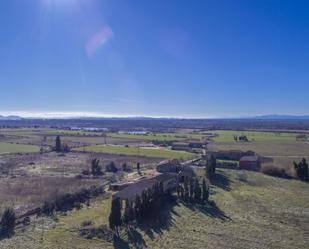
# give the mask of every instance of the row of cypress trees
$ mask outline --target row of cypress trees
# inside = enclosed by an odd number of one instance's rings
[[[141,221],[142,219],[158,213],[167,200],[171,199],[171,193],[168,191],[164,191],[163,182],[155,184],[152,188],[143,190],[140,196],[138,194],[134,201],[126,200],[124,210],[122,210],[122,203],[121,199],[117,198],[113,198],[112,202],[111,211],[109,218],[109,225],[111,229],[115,231],[116,235],[119,236],[119,229],[122,225],[129,226],[135,221]]]
[[[185,177],[183,182],[179,184],[177,190],[177,197],[185,201],[189,201],[193,202],[194,201],[198,203],[205,203],[208,201],[209,197],[209,188],[207,184],[205,179],[203,179],[202,183],[202,187],[200,184],[198,179],[196,178],[189,177]]]
[[[124,225],[129,228],[134,221],[140,222],[145,218],[158,214],[162,209],[165,204],[173,199],[172,193],[168,190],[164,191],[164,187],[162,182],[156,184],[151,188],[143,190],[140,196],[138,194],[134,201],[126,199],[124,209],[120,198],[113,198],[111,208],[111,212],[109,218],[109,225],[112,230],[116,232],[115,233],[119,238],[119,231],[120,227]],[[177,194],[178,198],[187,201],[199,203],[203,204],[208,202],[209,197],[209,188],[204,178],[201,185],[197,178],[185,177],[183,182],[178,184],[177,189]]]
[[[294,168],[296,172],[298,178],[303,181],[309,181],[309,173],[308,164],[305,158],[304,158],[298,163],[294,162],[293,165],[294,163]]]

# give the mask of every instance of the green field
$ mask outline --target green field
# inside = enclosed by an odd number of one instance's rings
[[[216,134],[218,136],[214,138],[214,141],[219,142],[229,142],[234,141],[234,136],[237,136],[246,135],[250,142],[251,141],[294,141],[296,140],[296,136],[300,134],[296,133],[278,132],[265,132],[247,131],[243,131],[223,130],[214,130],[216,131],[211,131],[212,134]]]
[[[201,134],[191,134],[163,133],[152,134],[144,135],[136,135],[126,134],[112,133],[108,133],[108,137],[109,136],[116,138],[125,138],[129,139],[129,138],[133,139],[137,139],[151,141],[155,140],[164,141],[179,141],[189,139],[201,139],[205,136]]]
[[[156,140],[165,141],[179,141],[189,139],[201,139],[206,136],[202,134],[190,133],[183,134],[181,133],[158,133],[154,134],[154,133],[149,134],[141,135],[122,133],[115,133],[109,132],[105,134],[108,135],[106,136],[113,138],[132,139],[150,141]],[[84,131],[68,130],[49,130],[48,133],[55,134],[59,134],[59,135],[63,134],[90,136],[98,136],[103,134],[105,133],[99,132]]]
[[[131,147],[103,145],[97,145],[93,146],[89,146],[83,147],[76,149],[78,151],[83,151],[92,152],[103,153],[116,154],[133,155],[142,156],[153,157],[168,158],[173,159],[171,158],[184,159],[188,159],[193,158],[194,154],[186,152],[169,150],[168,149],[150,148],[143,148]]]
[[[124,229],[121,233],[121,240],[113,243],[98,239],[87,240],[78,236],[77,229],[83,220],[93,220],[96,226],[103,224],[108,224],[108,219],[111,198],[95,200],[89,209],[85,207],[80,210],[73,211],[64,216],[60,215],[58,222],[45,221],[45,230],[42,236],[40,228],[42,222],[38,221],[37,230],[33,230],[31,225],[26,235],[15,236],[10,240],[2,241],[3,248],[38,249],[54,248],[79,249],[90,248],[95,249],[104,248],[108,249],[115,248],[142,248],[169,249],[173,248],[186,249],[207,248],[228,249],[305,249],[309,248],[309,185],[300,181],[275,178],[255,172],[228,170],[219,170],[217,178],[211,185],[211,194],[210,199],[216,203],[212,206],[185,205],[180,203],[172,208],[164,221],[164,225],[151,224],[136,228],[130,237]]]
[[[60,130],[49,130],[46,132],[50,134],[61,135],[74,135],[91,136],[98,136],[104,134],[103,132],[88,131],[78,130],[64,130],[58,129]]]
[[[6,143],[0,142],[0,154],[6,154],[21,153],[25,153],[38,152],[40,147],[31,145],[18,144]]]

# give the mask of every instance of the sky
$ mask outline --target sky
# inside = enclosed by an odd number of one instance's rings
[[[269,114],[309,115],[309,1],[293,0],[175,0],[1,0],[0,5],[0,114],[45,115],[71,115],[76,114],[94,116],[210,117],[234,117]]]

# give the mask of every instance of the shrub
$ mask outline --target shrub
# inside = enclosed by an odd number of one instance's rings
[[[262,173],[276,177],[287,178],[289,178],[288,174],[286,173],[285,169],[280,168],[274,165],[267,164],[269,165],[262,165],[261,170]]]
[[[301,162],[298,163],[294,162],[294,168],[296,171],[297,176],[300,180],[304,181],[308,180],[309,174],[308,165],[305,158],[303,158]]]
[[[97,227],[81,227],[79,230],[79,235],[87,239],[91,239],[96,238],[105,240],[109,242],[112,242],[114,237],[112,230],[107,227],[106,225],[103,225],[96,228]]]
[[[80,226],[83,227],[85,227],[93,225],[93,221],[89,220],[84,220],[81,224]]]
[[[65,212],[73,209],[74,208],[79,209],[82,207],[82,203],[86,203],[90,198],[99,196],[100,195],[104,193],[104,187],[99,187],[93,186],[88,189],[82,189],[74,194],[68,193],[63,194],[58,196],[54,202],[44,202],[43,206],[41,208],[41,213],[47,215],[51,215],[56,211]]]
[[[82,175],[88,175],[86,176],[90,175],[90,170],[89,169],[85,169],[82,171]]]
[[[91,172],[93,176],[99,176],[103,175],[103,173],[101,167],[99,165],[100,160],[95,158],[95,159],[92,160],[91,165]]]
[[[54,203],[48,202],[45,201],[42,207],[41,208],[41,213],[45,215],[52,215],[54,212],[55,211],[55,207]]]
[[[243,182],[247,182],[248,180],[247,175],[243,173],[239,174],[238,173],[238,177],[239,181]]]
[[[9,237],[14,233],[16,218],[14,210],[10,208],[7,208],[2,215],[0,225],[0,236],[3,237]]]
[[[106,170],[107,172],[111,172],[115,173],[119,170],[118,169],[113,161],[111,162],[107,165],[106,166]]]
[[[62,149],[62,151],[66,153],[70,152],[71,149],[70,148],[68,144],[63,144]]]

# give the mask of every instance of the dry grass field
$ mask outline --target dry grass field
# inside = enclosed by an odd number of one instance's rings
[[[59,177],[37,176],[31,177],[5,178],[0,178],[0,194],[1,198],[0,207],[0,213],[7,207],[14,207],[21,213],[27,210],[35,208],[41,206],[44,201],[51,199],[55,199],[59,194],[66,193],[70,193],[75,192],[82,188],[87,188],[102,183],[102,180],[98,179],[78,179],[74,177]]]
[[[21,155],[20,154],[0,156],[0,169],[10,174],[17,175],[64,176],[75,176],[81,173],[82,170],[90,167],[92,158],[96,158],[100,159],[100,165],[104,167],[104,166],[112,161],[120,168],[123,163],[134,166],[139,162],[143,165],[151,165],[162,160],[162,158],[154,158],[139,156],[121,155],[98,153],[93,153],[73,152],[62,154],[51,152],[49,153],[29,153]]]
[[[131,170],[136,170],[136,164],[141,162],[141,168],[152,167],[156,163],[162,160],[161,158],[153,158],[138,156],[115,155],[111,154],[93,153],[82,153],[74,152],[62,154],[51,152],[42,154],[38,153],[15,154],[5,155],[0,155],[0,213],[6,207],[13,207],[26,209],[30,209],[41,205],[44,200],[51,198],[58,193],[73,192],[83,187],[87,187],[100,184],[107,182],[111,179],[116,180],[124,176],[122,170],[115,174],[107,173],[100,179],[81,179],[75,178],[85,169],[90,169],[92,159],[96,158],[100,159],[100,165],[104,171],[106,165],[113,161],[120,170],[123,163],[125,163],[133,169]]]

